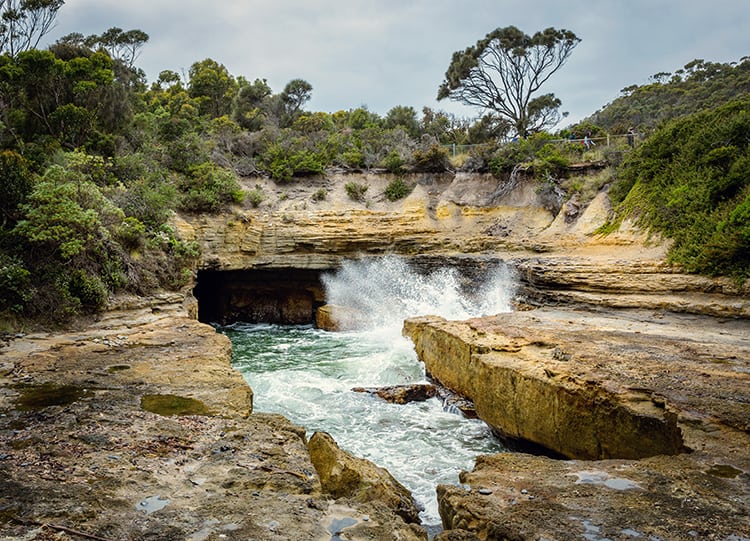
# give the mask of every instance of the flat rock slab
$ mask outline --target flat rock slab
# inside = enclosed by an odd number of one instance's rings
[[[601,312],[543,309],[451,322],[435,316],[406,320],[404,332],[413,339],[417,353],[431,375],[447,387],[474,401],[479,417],[507,435],[535,442],[572,458],[631,458],[700,449],[708,445],[722,450],[732,446],[723,435],[717,439],[710,435],[721,430],[737,435],[736,445],[745,445],[750,423],[750,320],[636,311],[615,311]],[[750,469],[745,455],[743,468]]]
[[[522,454],[506,454],[478,458],[474,471],[461,474],[464,487],[442,486],[438,489],[441,515],[447,530],[439,539],[592,539],[715,539],[730,541],[750,540],[750,322],[746,320],[635,310],[596,311],[541,309],[462,321],[428,317],[407,320],[404,328],[432,377],[474,401],[479,416],[503,434],[533,441],[574,460],[561,460]]]
[[[694,539],[738,541],[750,538],[748,474],[733,468],[694,460],[689,457],[654,457],[637,461],[558,461],[548,458],[509,453],[478,458],[474,472],[461,474],[464,487],[441,485],[438,489],[440,509],[446,529],[471,532],[482,540],[522,539],[527,540],[687,540]]]
[[[345,530],[349,540],[392,539],[395,531],[406,540],[426,539],[423,528],[408,525],[382,505],[333,499],[324,493],[306,446],[305,430],[278,415],[252,413],[252,392],[239,373],[230,367],[231,347],[228,338],[195,320],[174,315],[147,318],[131,326],[132,317],[125,313],[123,322],[110,321],[72,333],[25,336],[0,350],[0,509],[0,540],[64,539],[151,540],[330,540],[337,531]]]

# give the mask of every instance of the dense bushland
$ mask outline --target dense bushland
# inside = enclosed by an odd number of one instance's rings
[[[643,224],[674,240],[669,254],[672,261],[681,264],[687,271],[715,275],[731,275],[744,279],[750,277],[750,97],[746,96],[715,109],[703,111],[671,122],[656,131],[625,161],[610,192],[614,201],[619,203],[618,216],[637,216]]]
[[[701,59],[695,59],[673,73],[665,72],[654,74],[646,84],[630,86],[621,90],[622,95],[592,115],[588,121],[612,133],[625,133],[629,126],[634,126],[640,133],[649,133],[655,128],[670,120],[715,107],[750,93],[750,57],[743,57],[739,62],[725,63],[708,62]]]
[[[384,196],[392,202],[408,195],[412,187],[406,174],[456,169],[484,172],[507,179],[519,166],[537,175],[540,191],[550,191],[552,208],[574,193],[586,201],[614,177],[613,194],[620,203],[620,214],[637,213],[646,224],[675,239],[672,258],[692,271],[747,276],[748,231],[747,100],[667,126],[632,150],[622,137],[610,146],[584,147],[579,138],[585,133],[596,139],[634,124],[644,134],[653,127],[652,121],[703,110],[748,90],[748,59],[734,66],[697,61],[667,81],[634,88],[587,121],[556,134],[538,132],[516,141],[507,141],[509,123],[493,113],[471,120],[427,108],[395,106],[383,117],[363,107],[331,113],[305,111],[313,86],[301,79],[293,79],[278,93],[263,80],[235,76],[213,58],[195,62],[184,76],[167,69],[150,85],[135,63],[138,51],[149,39],[142,31],[113,28],[96,37],[70,34],[43,51],[31,47],[4,49],[0,57],[0,322],[17,319],[56,324],[102,308],[114,292],[145,294],[161,288],[179,288],[190,282],[199,247],[180,238],[172,224],[175,213],[223,212],[235,204],[262,208],[267,197],[259,187],[243,191],[242,177],[265,176],[283,185],[332,170],[384,170],[395,175]],[[569,165],[583,160],[613,167],[585,183],[568,175]],[[365,200],[368,186],[347,180],[344,188],[352,199]],[[312,200],[324,201],[328,193],[319,189]],[[610,172],[626,158],[620,174]]]

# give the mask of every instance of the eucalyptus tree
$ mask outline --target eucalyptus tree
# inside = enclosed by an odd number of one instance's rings
[[[495,29],[468,49],[455,52],[438,92],[438,101],[446,98],[493,112],[510,121],[516,134],[522,137],[555,124],[561,119],[559,109],[561,102],[552,94],[536,95],[540,89],[565,63],[580,40],[572,31],[549,28],[530,36],[513,26]]]
[[[40,41],[53,28],[58,10],[64,5],[64,0],[0,0],[0,51],[15,57],[18,53],[37,48]]]
[[[142,48],[149,39],[149,35],[143,31],[138,29],[133,29],[125,31],[117,27],[111,27],[100,35],[92,35],[87,37],[85,41],[87,45],[93,48],[99,47],[105,49],[113,60],[120,61],[126,68],[133,68],[136,60],[140,54]]]
[[[285,127],[291,126],[302,111],[302,106],[311,99],[313,86],[310,83],[302,79],[293,79],[287,83],[280,96],[282,107],[280,118],[281,125]]]
[[[215,118],[230,113],[238,88],[237,82],[224,65],[220,64],[211,58],[194,63],[189,70],[188,92],[191,98],[199,99],[201,113],[210,117]]]
[[[232,117],[235,122],[245,129],[251,131],[257,131],[263,128],[264,124],[268,118],[270,105],[269,101],[273,93],[272,90],[265,79],[256,79],[251,83],[241,75],[238,79],[238,91],[234,99],[232,110]]]

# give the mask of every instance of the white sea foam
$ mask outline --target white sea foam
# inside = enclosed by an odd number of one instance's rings
[[[452,269],[437,269],[425,275],[414,271],[400,258],[386,257],[345,263],[339,271],[324,278],[328,302],[356,308],[369,315],[370,325],[360,332],[330,333],[311,328],[237,324],[226,330],[235,345],[235,366],[244,374],[254,391],[256,411],[281,413],[311,432],[322,430],[330,433],[343,449],[386,468],[409,489],[424,508],[422,519],[427,525],[440,523],[434,487],[441,483],[457,483],[459,470],[470,469],[477,454],[496,452],[502,449],[482,422],[466,419],[445,410],[438,399],[398,406],[365,394],[352,392],[352,387],[373,387],[425,381],[423,366],[417,360],[411,343],[400,335],[404,318],[422,315],[439,315],[449,319],[461,319],[509,311],[513,290],[512,273],[501,266],[487,273],[488,280],[467,289],[459,272]]]

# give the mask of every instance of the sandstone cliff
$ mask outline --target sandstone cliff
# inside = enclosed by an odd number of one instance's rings
[[[467,322],[415,321],[407,326],[427,367],[442,383],[475,400],[478,412],[500,432],[544,445],[576,460],[560,461],[516,453],[478,459],[475,471],[462,474],[462,486],[443,486],[438,489],[446,539],[712,538],[726,540],[749,539],[747,408],[748,289],[732,282],[686,275],[665,263],[666,244],[629,224],[605,238],[594,233],[611,211],[605,191],[583,204],[574,199],[550,205],[531,178],[511,185],[483,175],[419,175],[407,178],[416,187],[408,198],[391,203],[383,195],[389,176],[367,175],[334,175],[287,186],[252,178],[267,197],[259,208],[238,208],[219,216],[182,216],[175,221],[183,238],[196,240],[203,250],[195,290],[198,306],[189,295],[125,303],[89,326],[67,334],[25,336],[0,351],[1,494],[0,530],[7,539],[45,539],[53,529],[62,540],[79,530],[114,539],[330,539],[343,529],[347,539],[425,539],[425,531],[404,522],[388,503],[368,503],[356,489],[333,502],[311,460],[302,429],[277,416],[250,413],[252,392],[229,366],[229,342],[193,318],[274,318],[288,322],[312,322],[325,297],[319,273],[336,269],[343,259],[399,253],[418,266],[457,265],[466,270],[468,283],[485,260],[509,261],[519,277],[518,308],[548,307],[492,319]],[[343,185],[353,178],[370,186],[363,203],[349,201]],[[407,496],[390,499],[403,517]],[[337,470],[360,463],[342,456]]]

